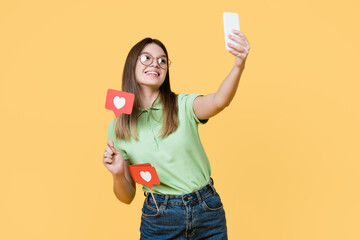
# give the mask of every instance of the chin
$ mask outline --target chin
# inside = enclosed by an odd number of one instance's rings
[[[159,86],[159,87],[163,84],[164,80],[154,79],[142,79],[144,80],[139,83],[143,85],[154,86]]]
[[[159,85],[158,83],[144,82],[139,83],[140,85],[153,88],[161,88],[159,87],[163,84]]]

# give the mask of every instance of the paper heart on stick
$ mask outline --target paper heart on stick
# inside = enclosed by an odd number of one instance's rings
[[[135,182],[137,183],[146,185],[150,190],[154,184],[160,184],[160,180],[159,179],[155,168],[150,165],[152,164],[147,163],[145,164],[133,165],[129,165],[128,168]]]
[[[157,174],[156,169],[152,167],[150,163],[144,163],[146,164],[131,165],[127,166],[135,182],[137,183],[146,185],[149,188],[157,209],[159,212],[159,209],[157,205],[156,200],[153,194],[151,189],[154,184],[160,184],[160,181]]]
[[[113,111],[116,117],[117,117],[122,113],[131,114],[133,106],[134,99],[135,97],[133,93],[123,92],[125,91],[120,91],[112,89],[108,89],[106,99],[105,108]]]

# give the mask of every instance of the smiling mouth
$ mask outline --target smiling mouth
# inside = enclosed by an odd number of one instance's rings
[[[160,74],[155,72],[149,71],[150,72],[145,72],[146,75],[153,76],[160,76]]]

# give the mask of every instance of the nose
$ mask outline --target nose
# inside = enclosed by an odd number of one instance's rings
[[[151,64],[150,65],[150,66],[157,67],[159,68],[160,66],[156,58],[153,58],[153,60]]]

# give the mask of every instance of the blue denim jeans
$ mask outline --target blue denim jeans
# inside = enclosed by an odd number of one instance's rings
[[[146,192],[146,197],[143,204],[140,231],[141,234],[140,239],[146,240],[171,239],[193,239],[220,240],[227,239],[227,230],[225,213],[223,205],[219,195],[215,189],[213,183],[212,177],[208,184],[196,191],[182,195],[169,195],[153,194],[157,204],[159,211],[157,209],[150,192]]]

